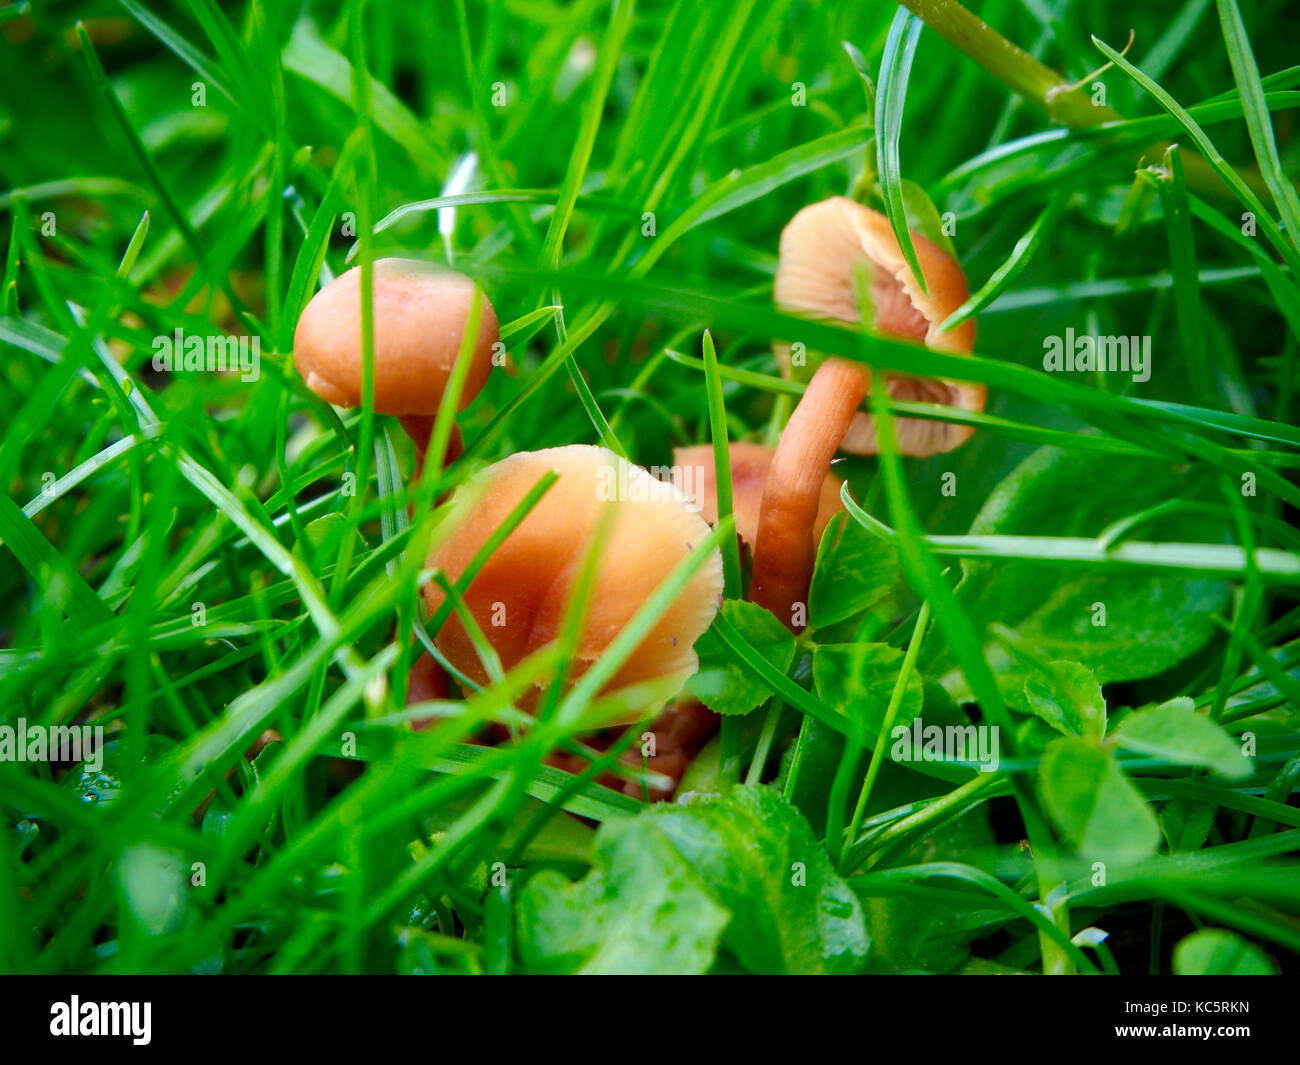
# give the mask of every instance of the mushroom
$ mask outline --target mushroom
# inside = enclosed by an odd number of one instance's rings
[[[567,680],[574,681],[600,657],[654,590],[708,533],[708,527],[676,488],[599,446],[573,445],[515,454],[480,471],[453,495],[445,534],[426,562],[455,584],[481,546],[544,475],[553,468],[560,476],[523,520],[492,553],[462,595],[466,607],[508,670],[555,639],[561,634],[573,587],[605,507],[616,507],[602,544],[592,594]],[[699,663],[692,645],[710,624],[721,600],[723,583],[720,551],[712,553],[602,691],[610,692],[638,683],[667,678],[687,679]],[[460,618],[453,613],[435,636],[436,646],[457,669],[481,684],[489,679]],[[443,604],[444,592],[432,583],[424,589],[430,615]]]
[[[782,232],[774,299],[784,311],[855,327],[862,325],[859,280],[865,281],[873,331],[923,342],[932,349],[968,355],[974,344],[974,324],[970,319],[944,333],[938,326],[968,298],[968,288],[960,266],[939,247],[915,232],[911,235],[929,294],[921,291],[885,216],[845,197],[833,197],[800,210]],[[752,598],[795,629],[793,605],[805,599],[815,558],[814,527],[825,477],[837,449],[872,455],[878,448],[873,418],[859,409],[871,382],[869,367],[832,357],[819,362],[781,438],[765,483],[754,552]],[[985,386],[889,374],[885,385],[892,399],[933,401],[975,412],[984,409]],[[899,450],[906,455],[925,456],[954,449],[971,436],[972,427],[902,417],[896,421]],[[789,345],[777,344],[776,353],[786,374],[793,373]]]
[[[732,442],[729,447],[732,487],[732,511],[738,536],[752,550],[756,541],[762,497],[775,450],[760,444],[747,442]],[[716,471],[712,444],[703,444],[674,449],[673,482],[699,510],[706,523],[715,524],[718,519]],[[830,519],[844,508],[839,494],[843,480],[829,471],[823,479],[814,524],[814,541],[819,542]]]
[[[374,407],[377,412],[396,416],[423,457],[442,397],[459,355],[476,288],[472,280],[459,273],[417,260],[386,258],[373,263]],[[330,403],[353,408],[362,402],[361,267],[353,267],[314,294],[298,321],[294,341],[294,360],[308,387]],[[493,350],[499,338],[498,322],[491,304],[484,295],[479,325],[459,404],[462,410],[481,389],[491,368]],[[453,430],[452,453],[459,450],[459,439]]]

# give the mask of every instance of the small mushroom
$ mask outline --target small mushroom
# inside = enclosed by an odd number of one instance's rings
[[[732,508],[737,534],[751,552],[756,542],[762,498],[775,450],[757,443],[735,442],[729,444],[732,487]],[[712,444],[703,444],[674,449],[673,482],[692,503],[699,507],[701,516],[711,525],[718,521],[717,482]],[[814,524],[814,542],[819,542],[830,519],[844,508],[839,494],[843,480],[829,471],[823,479]]]
[[[913,231],[913,243],[929,292],[923,294],[884,215],[845,197],[832,197],[799,210],[782,232],[774,301],[785,312],[854,327],[862,325],[859,279],[865,273],[867,302],[874,313],[869,327],[880,334],[922,341],[928,348],[953,354],[969,354],[974,346],[975,326],[970,318],[946,333],[937,327],[970,295],[962,269],[942,248]],[[941,403],[970,411],[983,411],[986,395],[985,386],[889,374],[886,388],[893,399]],[[922,456],[953,450],[972,435],[970,426],[901,417],[895,421],[900,451],[905,455]],[[874,454],[878,450],[871,416],[863,411],[855,418],[840,447],[854,454]],[[789,345],[781,343],[774,350],[788,377],[791,370]]]
[[[553,468],[560,476],[510,535],[496,548],[463,595],[465,605],[508,670],[560,636],[576,579],[605,508],[615,507],[597,565],[593,592],[568,678],[571,683],[592,665],[679,562],[708,535],[708,528],[676,488],[601,447],[575,445],[513,455],[480,471],[453,495],[444,538],[431,551],[426,565],[441,570],[454,585],[479,549],[536,483]],[[692,645],[710,624],[721,600],[723,584],[720,552],[713,552],[602,691],[663,678],[687,678],[699,665]],[[438,648],[455,667],[481,684],[488,678],[459,617],[453,614],[434,637]],[[432,582],[424,590],[430,615],[442,605],[444,593]]]
[[[926,238],[911,234],[929,294],[921,291],[885,216],[844,197],[833,197],[800,210],[782,232],[774,299],[784,311],[851,326],[861,326],[860,283],[865,280],[867,302],[873,311],[870,326],[875,332],[924,342],[931,349],[969,355],[974,343],[974,323],[969,320],[945,333],[937,327],[968,298],[968,288],[959,264]],[[781,438],[765,483],[754,553],[752,597],[793,628],[793,605],[805,599],[815,558],[813,531],[825,476],[837,449],[872,455],[878,448],[873,418],[859,409],[870,386],[870,368],[831,356],[818,364]],[[886,383],[891,398],[935,402],[973,411],[983,410],[987,390],[981,385],[889,374]],[[917,457],[951,450],[970,438],[970,426],[900,417],[896,423],[900,452]],[[777,345],[776,352],[787,374],[792,371],[789,345]]]
[[[459,355],[476,288],[472,280],[459,273],[417,260],[386,258],[373,263],[374,403],[376,412],[396,416],[423,457],[441,400]],[[318,291],[301,314],[294,337],[294,360],[308,387],[328,402],[343,407],[356,407],[362,402],[361,269],[355,266]],[[476,396],[487,379],[499,333],[497,318],[487,296],[482,296],[482,310],[471,359],[460,398],[461,409]]]

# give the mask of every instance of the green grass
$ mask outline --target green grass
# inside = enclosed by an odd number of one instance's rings
[[[1294,972],[1300,961],[1300,535],[1296,405],[1300,256],[1293,17],[1284,3],[989,0],[976,33],[952,0],[870,3],[482,0],[449,3],[83,0],[0,7],[0,385],[7,414],[0,450],[0,725],[100,724],[108,741],[103,768],[0,759],[0,966],[11,972],[1025,971],[1139,974],[1234,969]],[[686,443],[774,442],[804,386],[778,376],[774,338],[885,369],[987,384],[984,413],[872,395],[883,454],[838,462],[848,514],[820,554],[808,629],[796,638],[743,603],[746,570],[726,519],[646,603],[600,663],[567,686],[587,599],[578,593],[553,647],[507,671],[484,631],[472,632],[491,684],[455,672],[449,698],[408,707],[409,674],[486,560],[552,483],[540,480],[455,586],[423,565],[453,489],[484,464],[522,450],[597,442],[649,468]],[[429,452],[442,455],[458,419],[464,454],[415,478],[410,443],[373,405],[338,413],[306,389],[292,362],[293,327],[314,291],[346,268],[391,254],[441,261],[475,278],[495,306],[511,359],[462,415],[444,401]],[[780,230],[802,205],[850,193],[886,212],[910,255],[909,226],[954,246],[973,295],[945,324],[979,321],[973,361],[780,313],[770,300]],[[701,644],[696,691],[727,714],[682,783],[698,800],[652,805],[594,782],[610,769],[642,795],[663,778],[618,758],[642,743],[638,724],[603,751],[592,726],[625,714],[628,699],[599,691],[710,550],[722,549],[728,603]],[[1043,341],[1065,333],[1151,337],[1151,375],[1044,372]],[[260,376],[153,370],[154,340],[175,332],[257,338]],[[1000,762],[985,774],[968,758],[901,761],[892,725],[922,721],[998,730]],[[899,456],[891,428],[898,417],[951,420],[977,429],[960,451],[923,460]],[[537,682],[550,685],[533,720],[516,703]],[[559,749],[588,760],[576,775],[544,764]],[[431,619],[419,590],[432,580],[447,597]],[[373,344],[365,344],[365,395],[373,396]],[[511,738],[484,746],[489,722]],[[729,469],[718,509],[732,512]]]

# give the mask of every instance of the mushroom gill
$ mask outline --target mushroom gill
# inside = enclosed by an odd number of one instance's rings
[[[933,350],[969,355],[974,345],[975,323],[969,319],[946,333],[937,327],[969,297],[962,268],[940,247],[914,231],[912,239],[929,292],[922,292],[884,215],[844,197],[832,197],[799,210],[782,232],[774,298],[779,308],[789,313],[853,327],[862,325],[859,278],[867,280],[866,299],[873,313],[869,326],[878,333],[920,341]],[[886,388],[893,399],[936,403],[971,411],[983,411],[986,394],[985,386],[889,373]],[[971,436],[972,427],[914,418],[900,418],[895,422],[902,454],[922,456],[954,449]],[[844,451],[872,455],[878,450],[871,415],[860,411],[840,445]],[[792,375],[790,345],[778,342],[774,350],[786,376]]]

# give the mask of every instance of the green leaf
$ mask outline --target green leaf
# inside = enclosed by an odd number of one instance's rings
[[[312,520],[305,525],[304,530],[306,542],[295,546],[295,551],[313,554],[323,552],[327,555],[337,552],[337,547],[343,535],[350,531],[350,525],[345,516],[339,513],[331,513]]]
[[[946,332],[973,316],[993,302],[1023,270],[1036,251],[1044,232],[1054,225],[1065,206],[1066,198],[1060,194],[1052,198],[1047,206],[1030,228],[1016,243],[1010,255],[990,276],[988,281],[956,310],[945,319],[940,328],[940,332]]]
[[[1079,855],[1087,862],[1102,861],[1123,866],[1139,861],[1154,852],[1159,841],[1159,829],[1154,814],[1139,792],[1125,776],[1111,753],[1081,739],[1060,739],[1047,746],[1040,768],[1039,784],[1047,810],[1054,822],[1075,846]]]
[[[900,6],[891,25],[882,56],[879,91],[876,98],[877,170],[887,215],[904,257],[923,293],[929,291],[910,234],[903,190],[899,146],[907,85],[916,48],[924,22]]]
[[[905,655],[902,651],[881,643],[823,644],[815,649],[813,657],[813,679],[818,696],[826,703],[841,710],[851,722],[858,722],[871,736],[879,732]],[[920,676],[913,671],[908,679],[895,721],[895,726],[906,726],[918,715],[923,701],[923,688]]]
[[[871,140],[871,130],[858,126],[852,126],[806,142],[752,166],[729,173],[707,188],[676,217],[663,232],[659,240],[665,242],[676,239],[689,230],[739,209],[770,194],[784,185],[856,154]]]
[[[293,34],[282,55],[284,68],[348,106],[353,102],[353,71],[349,60],[323,41],[308,19],[295,22]],[[446,174],[450,162],[447,153],[427,131],[426,124],[386,87],[371,77],[369,89],[374,98],[374,125],[406,152],[423,173],[436,175]]]
[[[1241,779],[1250,776],[1253,767],[1250,759],[1243,754],[1240,745],[1218,724],[1196,710],[1192,698],[1180,697],[1150,709],[1136,711],[1123,718],[1113,735],[1114,742],[1125,749],[1161,758],[1176,764],[1205,767],[1232,779]]]
[[[240,84],[229,85],[220,67],[214,63],[195,46],[166,23],[134,0],[118,0],[129,14],[205,81],[247,112],[256,111],[241,96]]]
[[[1160,823],[1168,848],[1171,852],[1199,850],[1205,843],[1218,811],[1216,804],[1185,798],[1175,798],[1165,804],[1160,815]]]
[[[1177,122],[1213,170],[1232,190],[1244,206],[1256,216],[1258,224],[1293,270],[1300,269],[1300,256],[1295,245],[1290,243],[1262,201],[1237,170],[1230,165],[1201,127],[1170,94],[1108,45],[1093,36],[1093,43],[1113,64],[1123,71],[1156,100]],[[1234,56],[1234,74],[1238,71],[1241,56]],[[1266,146],[1257,143],[1257,152]],[[1240,72],[1247,73],[1243,67]]]
[[[858,48],[850,42],[846,40],[841,43],[863,85],[868,105],[867,117],[874,121],[875,95],[875,87],[866,58]]]
[[[643,817],[612,822],[598,830],[595,847],[597,867],[581,880],[571,884],[555,870],[542,870],[529,880],[520,893],[515,915],[518,949],[525,967],[538,972],[577,972],[585,974],[699,974],[711,967],[721,935],[731,915],[714,901],[701,878],[662,834],[650,830]]]
[[[894,544],[872,533],[845,515],[836,515],[828,525],[820,543],[810,589],[809,622],[813,628],[820,628],[845,620],[883,599],[899,579],[900,569],[897,550]]]
[[[553,267],[559,264],[565,236],[587,171],[605,110],[606,102],[627,35],[633,23],[633,3],[615,4],[609,26],[601,41],[591,86],[577,138],[569,153],[569,163],[547,231],[542,250],[542,261]]]
[[[1106,730],[1106,703],[1100,687],[1090,670],[1076,662],[1058,661],[1049,664],[1050,673],[1039,672],[1031,675],[1025,682],[1025,696],[1033,713],[1064,734],[1083,737],[1096,741],[1101,739]]]
[[[782,770],[775,785],[781,787],[785,796],[808,820],[819,839],[825,836],[828,802],[836,771],[843,755],[845,739],[842,732],[806,715],[802,720],[796,740],[787,750],[783,759]]]
[[[133,269],[149,230],[150,218],[149,212],[145,210],[133,234],[123,255],[115,274],[117,278],[127,277]]]
[[[739,664],[710,628],[695,644],[701,670],[690,679],[689,689],[698,699],[715,712],[726,715],[747,714],[766,701],[770,693],[767,686]],[[719,612],[764,659],[784,676],[794,659],[795,645],[793,635],[767,610],[750,602],[728,599]]]
[[[68,617],[80,623],[98,623],[112,619],[114,615],[72,564],[55,548],[37,527],[7,495],[0,493],[0,546],[7,546],[21,565]]]
[[[1273,198],[1285,229],[1292,243],[1300,248],[1300,198],[1280,159],[1264,90],[1237,0],[1216,0],[1226,48],[1240,95],[1244,118],[1261,175]]]
[[[1276,975],[1276,969],[1265,954],[1256,946],[1234,933],[1222,929],[1206,928],[1191,934],[1178,942],[1173,955],[1173,970],[1176,975]]]
[[[872,972],[885,968],[901,971],[949,972],[961,965],[969,955],[968,941],[978,935],[978,926],[970,921],[989,905],[986,899],[976,896],[969,902],[957,902],[940,891],[931,893],[923,886],[913,886],[913,893],[874,896],[864,890],[871,876],[854,878],[853,883],[864,905],[872,938]],[[985,809],[980,806],[952,824],[942,825],[898,854],[894,863],[907,866],[933,862],[962,862],[993,875],[995,863],[995,848]]]
[[[724,519],[733,513],[732,477],[727,432],[726,412],[722,385],[714,342],[710,332],[705,330],[702,343],[705,367],[705,384],[714,459],[717,512],[719,519]],[[731,599],[741,594],[741,569],[738,539],[732,536],[723,543],[722,550],[725,595]]]
[[[640,816],[670,841],[733,916],[724,935],[724,944],[746,969],[755,973],[843,973],[859,971],[865,962],[869,947],[862,906],[845,881],[839,877],[806,820],[773,787],[744,785],[735,787],[725,798],[706,796],[682,805],[658,807]]]
[[[1097,683],[1144,678],[1160,673],[1202,648],[1215,632],[1213,617],[1227,602],[1227,585],[1212,579],[1099,571],[1065,564],[969,559],[963,563],[964,578],[956,594],[980,632],[999,621],[1045,658],[1075,661],[1092,671]],[[994,489],[971,526],[971,534],[1094,538],[1115,521],[1175,497],[1194,498],[1204,493],[1203,483],[1179,467],[1157,461],[1043,447],[1024,461]],[[1143,538],[1185,539],[1188,519],[1177,515],[1157,519],[1143,525]],[[988,643],[989,662],[1022,692],[1022,669],[995,643]],[[1207,519],[1199,538],[1210,542],[1222,536],[1223,525]],[[937,656],[922,663],[931,674],[944,674],[951,664]]]
[[[956,249],[950,237],[945,231],[942,215],[929,195],[922,186],[908,179],[902,179],[900,186],[909,229],[919,233],[944,250],[954,260],[958,259]]]
[[[1180,347],[1196,399],[1201,402],[1212,401],[1215,394],[1213,371],[1208,362],[1194,233],[1191,225],[1188,199],[1180,150],[1172,146],[1166,153],[1164,167],[1148,167],[1138,175],[1147,175],[1160,194],[1169,248],[1176,320],[1178,324]]]
[[[151,935],[157,936],[176,931],[192,894],[187,885],[188,865],[177,855],[152,844],[140,843],[131,846],[122,852],[116,871],[125,911],[139,927]]]

